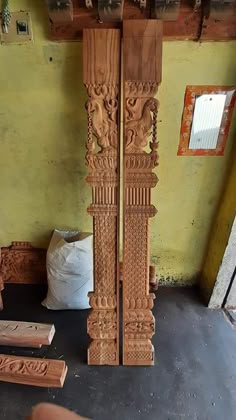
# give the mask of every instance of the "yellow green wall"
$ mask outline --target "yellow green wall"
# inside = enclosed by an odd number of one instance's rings
[[[232,163],[229,174],[226,181],[224,191],[216,217],[213,224],[206,256],[203,267],[202,274],[200,280],[200,285],[206,299],[209,300],[211,294],[215,283],[216,279],[224,254],[228,241],[236,212],[236,143],[235,141],[233,150]]]
[[[11,0],[11,10],[30,10],[32,15],[34,42],[28,45],[0,45],[0,90],[1,94],[0,109],[0,187],[1,195],[0,218],[0,246],[7,246],[14,240],[29,240],[36,246],[47,246],[52,228],[57,228],[92,230],[91,218],[85,212],[90,200],[90,190],[85,182],[86,168],[84,162],[86,134],[86,114],[84,108],[86,93],[82,83],[82,43],[53,43],[48,41],[46,9],[42,0],[27,1]],[[192,284],[201,268],[214,215],[217,208],[229,162],[231,147],[236,126],[234,121],[224,157],[178,157],[177,153],[185,87],[189,84],[231,85],[236,83],[236,42],[217,43],[165,42],[163,54],[163,81],[158,95],[161,104],[159,118],[160,164],[157,171],[160,181],[153,194],[153,202],[158,209],[158,214],[151,224],[151,246],[152,262],[156,264],[161,281],[167,283]]]

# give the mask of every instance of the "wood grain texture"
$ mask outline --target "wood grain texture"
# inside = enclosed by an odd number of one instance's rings
[[[156,214],[156,209],[151,203],[151,189],[157,184],[157,177],[153,170],[158,163],[157,123],[158,102],[155,97],[161,77],[161,23],[157,21],[138,22],[126,21],[124,25],[124,41],[123,46],[124,56],[123,63],[124,85],[124,157],[123,161],[124,169],[124,235],[123,258],[123,365],[154,365],[154,350],[151,339],[155,331],[155,320],[151,311],[155,295],[149,292],[149,218]],[[146,151],[149,141],[150,151]]]
[[[63,360],[55,360],[34,358],[20,357],[8,355],[0,354],[0,381],[43,387],[52,387],[61,388],[63,387],[68,368]]]
[[[90,293],[90,303],[92,310],[88,318],[87,325],[88,333],[92,340],[88,350],[88,364],[95,365],[119,365],[119,334],[118,269],[118,240],[119,179],[118,175],[119,159],[118,102],[119,98],[120,36],[119,30],[85,30],[83,46],[84,64],[84,83],[87,89],[89,99],[86,104],[88,119],[88,134],[86,159],[89,172],[86,180],[92,189],[92,202],[88,209],[89,214],[93,216],[94,250],[94,291]]]
[[[0,270],[3,282],[6,283],[38,284],[47,282],[46,265],[46,250],[41,248],[36,248],[32,246],[30,242],[20,241],[14,241],[10,247],[1,247]]]
[[[44,345],[50,345],[53,339],[55,333],[55,329],[54,325],[50,324],[35,323],[16,321],[7,321],[3,320],[5,321],[0,321],[0,345],[38,348]]]
[[[115,29],[85,29],[83,33],[83,80],[85,85],[88,84],[94,85],[101,84],[109,85],[110,84],[118,84],[119,80],[120,44],[120,31]]]
[[[131,80],[142,81],[153,81],[156,83],[160,83],[161,79],[161,72],[162,68],[161,64],[162,54],[162,21],[158,20],[132,20],[132,21],[123,21],[123,32],[124,44],[123,57],[125,65],[123,73],[125,81]]]

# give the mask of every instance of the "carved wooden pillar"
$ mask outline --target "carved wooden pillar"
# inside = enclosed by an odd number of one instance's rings
[[[160,21],[151,20],[137,21],[124,21],[123,29],[124,43],[124,59],[123,63],[124,87],[124,244],[123,267],[123,365],[154,365],[154,350],[151,340],[155,330],[155,320],[151,311],[153,304],[154,294],[149,294],[149,218],[156,214],[156,209],[151,203],[151,188],[155,187],[158,178],[152,171],[158,163],[156,126],[157,120],[158,102],[155,97],[161,77],[162,25]],[[146,149],[150,137],[150,152]]]
[[[92,188],[92,202],[87,211],[93,216],[94,236],[94,292],[90,292],[90,302],[92,309],[87,322],[88,333],[92,340],[88,350],[88,364],[95,365],[115,365],[119,364],[118,280],[118,209],[119,179],[118,174],[119,162],[118,107],[120,64],[120,31],[113,29],[85,29],[83,33],[83,77],[89,98],[86,105],[88,116],[87,165],[90,170],[86,180]]]

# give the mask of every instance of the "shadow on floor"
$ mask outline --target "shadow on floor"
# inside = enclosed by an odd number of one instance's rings
[[[212,311],[203,306],[198,298],[196,289],[176,288],[159,288],[154,311],[156,318],[156,334],[153,341],[156,349],[156,365],[152,367],[90,367],[86,365],[86,353],[88,342],[86,331],[86,322],[88,311],[48,311],[39,304],[46,292],[37,286],[7,285],[3,295],[6,308],[0,314],[1,319],[54,323],[56,327],[56,334],[51,346],[37,350],[0,347],[0,353],[65,359],[69,367],[67,378],[63,389],[46,389],[13,384],[0,383],[0,419],[15,420],[22,420],[29,414],[30,408],[39,402],[45,401],[60,404],[88,417],[99,420],[236,420],[236,332],[226,320],[222,311]]]

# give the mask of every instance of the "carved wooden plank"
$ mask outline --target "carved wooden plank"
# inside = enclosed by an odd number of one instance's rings
[[[53,339],[55,332],[55,327],[51,324],[33,323],[17,321],[7,321],[3,320],[5,321],[0,321],[0,345],[39,348],[43,345],[50,345]]]
[[[1,262],[0,270],[4,283],[23,283],[38,284],[47,282],[46,265],[46,250],[41,248],[36,248],[32,246],[30,242],[18,241],[14,241],[10,247],[1,247],[1,253],[0,264]]]
[[[162,25],[160,21],[148,20],[144,21],[125,21],[123,29],[124,43],[123,71],[124,79],[124,197],[124,238],[123,271],[123,365],[154,365],[154,350],[151,340],[155,330],[155,320],[151,311],[155,294],[149,294],[149,218],[156,214],[156,209],[151,203],[151,189],[157,184],[157,178],[153,171],[154,167],[158,164],[156,125],[157,121],[158,101],[155,97],[161,78],[162,32]],[[146,148],[152,130],[149,153]]]
[[[87,211],[93,216],[94,236],[94,292],[90,293],[90,303],[92,310],[88,318],[87,329],[92,341],[88,350],[88,364],[100,364],[117,365],[119,361],[119,333],[118,322],[119,318],[118,305],[118,238],[118,166],[119,159],[118,132],[118,103],[119,81],[120,49],[120,31],[113,29],[93,29],[83,31],[83,78],[89,97],[86,106],[88,117],[88,134],[86,159],[89,170],[87,181],[92,188],[92,202]]]
[[[43,387],[55,387],[59,388],[63,387],[68,368],[63,360],[55,360],[34,358],[20,357],[0,354],[0,381],[17,383],[21,384],[38,386]]]
[[[1,293],[4,288],[4,284],[3,279],[1,272],[1,265],[0,267],[0,311],[3,310],[3,302]],[[1,261],[1,248],[0,250],[0,263]]]

